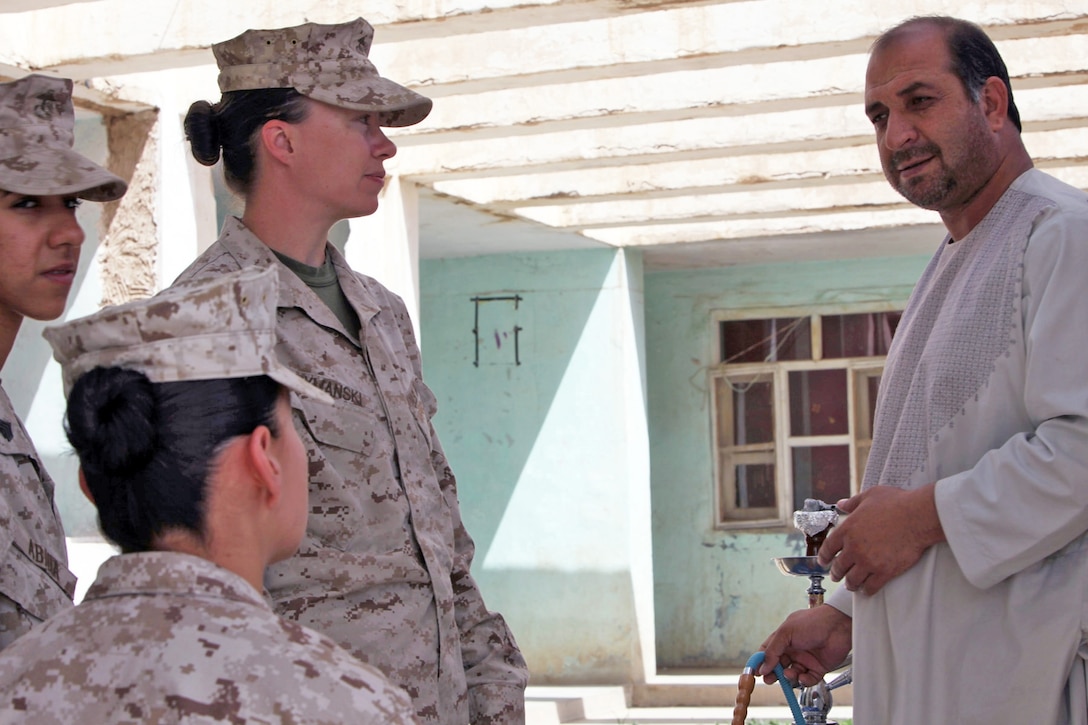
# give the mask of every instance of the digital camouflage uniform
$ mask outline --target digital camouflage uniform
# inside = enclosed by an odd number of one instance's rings
[[[437,401],[421,379],[420,357],[404,303],[373,279],[354,272],[332,245],[327,246],[344,292],[360,320],[362,331],[346,331],[331,310],[236,218],[227,218],[221,238],[192,264],[180,279],[209,278],[247,266],[274,267],[279,274],[278,353],[283,363],[335,399],[332,405],[292,394],[296,424],[309,453],[310,513],[307,532],[297,556],[269,567],[265,582],[279,613],[328,635],[361,659],[377,667],[410,693],[421,721],[442,724],[523,722],[527,667],[502,616],[488,611],[470,572],[473,544],[461,521],[454,479],[431,424]]]
[[[6,647],[36,624],[72,605],[76,577],[68,570],[65,537],[54,502],[54,483],[45,470],[21,422],[16,415],[7,394],[0,387],[0,533],[4,549],[0,563],[0,648]]]
[[[0,654],[0,723],[68,724],[75,723],[303,723],[315,725],[415,723],[410,700],[381,674],[358,661],[326,637],[275,615],[260,594],[241,577],[202,558],[171,552],[147,552],[120,555],[106,561],[82,603],[38,627]]]

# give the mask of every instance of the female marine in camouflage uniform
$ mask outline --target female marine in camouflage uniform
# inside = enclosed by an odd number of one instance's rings
[[[274,271],[250,269],[198,285],[178,286],[154,298],[114,308],[46,331],[70,389],[66,428],[80,461],[81,483],[98,510],[101,529],[124,553],[105,561],[81,604],[50,619],[0,653],[0,722],[66,723],[210,723],[405,724],[417,722],[407,695],[322,635],[276,616],[260,592],[265,566],[295,552],[306,525],[307,491],[305,451],[292,423],[286,387],[320,398],[322,394],[278,364],[274,355],[276,282]]]
[[[70,80],[33,75],[0,86],[0,361],[1,368],[11,351],[24,318],[55,320],[63,311],[76,274],[83,234],[74,212],[80,200],[107,201],[117,199],[125,192],[126,183],[72,150],[74,121]],[[68,569],[64,534],[54,502],[54,485],[3,388],[0,388],[0,650],[36,624],[71,605],[76,579]]]
[[[503,617],[488,610],[469,571],[474,547],[461,521],[455,481],[431,423],[437,400],[422,380],[419,352],[404,303],[376,281],[352,270],[326,237],[339,220],[374,213],[384,181],[384,162],[397,151],[381,128],[419,123],[430,111],[431,101],[379,75],[367,57],[374,29],[360,18],[348,23],[248,32],[214,47],[223,99],[214,107],[199,101],[190,109],[185,125],[196,159],[210,165],[223,156],[226,179],[246,199],[243,216],[226,220],[220,239],[194,262],[181,279],[206,278],[248,266],[277,269],[280,283],[277,353],[283,363],[336,399],[330,403],[292,395],[295,419],[309,456],[310,512],[306,536],[297,556],[270,568],[265,582],[281,614],[327,634],[407,690],[422,721],[447,725],[523,722],[527,668]]]

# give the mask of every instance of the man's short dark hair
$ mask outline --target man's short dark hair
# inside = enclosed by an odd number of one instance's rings
[[[969,98],[976,103],[979,99],[982,88],[989,77],[998,77],[1004,84],[1008,94],[1008,119],[1022,132],[1021,118],[1013,97],[1013,92],[1006,65],[992,41],[979,26],[971,22],[946,16],[920,16],[911,18],[883,33],[873,44],[872,52],[884,49],[893,40],[907,30],[920,25],[931,25],[944,31],[949,51],[952,58],[952,70],[960,80]]]

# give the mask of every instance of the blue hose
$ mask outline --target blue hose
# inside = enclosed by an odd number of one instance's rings
[[[776,663],[774,672],[783,691],[788,704],[793,714],[795,725],[805,725],[804,716],[789,681],[785,678],[783,669],[781,665]],[[745,667],[745,671],[755,674],[763,663],[765,658],[765,653],[762,651],[758,651],[751,656],[747,662]]]

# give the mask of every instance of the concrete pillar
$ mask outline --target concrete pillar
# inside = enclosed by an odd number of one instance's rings
[[[636,639],[633,644],[631,680],[635,682],[647,682],[657,672],[654,603],[652,525],[650,475],[650,446],[646,378],[645,311],[644,275],[642,254],[636,250],[618,250],[616,264],[620,291],[625,293],[628,307],[618,317],[617,336],[623,350],[619,367],[627,407],[622,418],[628,447],[625,452],[628,514],[628,534],[629,560]]]
[[[103,240],[96,254],[102,277],[102,305],[117,304],[149,296],[158,289],[157,256],[159,247],[156,209],[159,196],[158,112],[153,110],[107,118],[108,168],[129,182],[128,192],[120,200],[105,204],[102,218]]]
[[[160,100],[160,147],[158,181],[160,190],[159,219],[160,246],[158,256],[158,274],[159,288],[168,287],[196,256],[214,242],[218,235],[215,199],[211,168],[203,166],[194,159],[184,135],[183,121],[187,106],[181,106],[171,97]]]
[[[353,268],[376,279],[402,298],[407,306],[417,339],[419,339],[419,274],[418,191],[415,184],[398,176],[389,176],[381,194],[378,212],[372,215],[349,220],[350,234],[345,247],[345,256]]]

